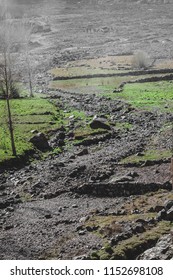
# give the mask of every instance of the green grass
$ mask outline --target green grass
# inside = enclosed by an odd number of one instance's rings
[[[130,163],[140,163],[147,161],[147,160],[150,161],[165,159],[170,158],[172,154],[170,150],[163,150],[159,149],[157,150],[149,150],[145,151],[143,155],[139,156],[140,155],[132,155],[128,157],[121,160],[121,163],[125,164]]]
[[[91,128],[90,127],[88,124],[87,126],[78,128],[74,130],[74,134],[75,138],[76,139],[78,140],[83,139],[89,136],[92,136],[106,133],[108,131],[104,129],[98,129],[94,130]]]
[[[116,124],[116,128],[122,130],[128,130],[132,128],[133,126],[133,125],[127,122],[117,122]]]
[[[33,149],[32,144],[28,140],[32,135],[31,130],[36,130],[44,132],[52,127],[51,123],[54,118],[58,116],[59,112],[56,109],[54,105],[49,102],[45,99],[35,97],[31,99],[27,98],[10,100],[13,123],[15,140],[17,153],[19,156],[24,154],[28,150]],[[8,128],[6,123],[7,119],[7,110],[5,101],[1,100],[0,103],[0,136],[1,134],[0,143],[0,161],[11,158],[11,146],[9,133]],[[57,127],[59,124],[59,120],[54,123]],[[49,114],[46,113],[49,112]]]
[[[72,116],[76,123],[84,121],[87,119],[84,112],[82,111],[73,110],[69,108],[65,111],[60,110],[51,102],[47,99],[41,97],[38,95],[33,98],[25,98],[10,100],[14,131],[15,143],[18,156],[24,155],[26,151],[35,149],[29,141],[29,140],[33,135],[31,131],[33,130],[37,130],[40,132],[48,133],[48,132],[61,126],[66,126],[70,121],[70,116]],[[12,158],[11,145],[9,132],[7,124],[7,112],[6,101],[0,99],[0,162]],[[59,147],[51,152],[57,153],[61,152],[60,151]]]
[[[160,111],[173,111],[173,82],[171,81],[159,81],[161,82],[144,83],[126,84],[122,92],[118,93],[112,95],[112,98],[121,99],[122,99],[128,102],[135,107],[139,108],[152,110],[153,109],[157,109]]]

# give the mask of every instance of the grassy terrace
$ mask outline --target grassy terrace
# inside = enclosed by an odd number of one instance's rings
[[[12,100],[10,101],[11,105],[12,116],[14,125],[14,133],[17,152],[18,156],[23,155],[27,151],[33,149],[32,143],[28,142],[29,138],[33,135],[31,131],[36,130],[43,132],[45,132],[51,129],[58,127],[62,124],[61,112],[57,110],[55,106],[46,99],[39,97],[33,98],[25,98]],[[7,125],[7,113],[6,102],[0,99],[0,136],[1,134],[0,141],[0,161],[2,161],[11,158],[11,147],[9,133]]]
[[[159,81],[161,82],[139,83],[129,84],[125,85],[125,86],[122,92],[111,95],[112,94],[109,95],[113,97],[111,98],[116,98],[125,100],[134,106],[143,109],[157,109],[160,111],[166,111],[173,112],[173,82],[171,81]]]

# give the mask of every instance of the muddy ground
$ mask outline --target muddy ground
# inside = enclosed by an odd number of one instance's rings
[[[98,116],[105,118],[109,113],[115,122],[124,120],[133,125],[133,129],[117,130],[113,127],[103,135],[97,135],[89,140],[70,147],[64,147],[62,154],[49,157],[44,160],[36,161],[20,169],[16,166],[8,170],[0,170],[0,259],[54,259],[114,258],[131,259],[142,258],[142,254],[148,249],[154,247],[156,243],[163,233],[170,233],[172,217],[169,216],[167,202],[173,200],[171,189],[170,157],[154,161],[148,161],[137,164],[122,164],[121,160],[133,154],[140,155],[162,127],[173,120],[173,114],[142,111],[133,108],[125,102],[113,100],[93,94],[87,95],[58,91],[51,92],[47,85],[52,78],[47,71],[54,67],[65,66],[67,62],[85,58],[95,58],[110,55],[128,55],[139,49],[147,51],[153,60],[168,60],[172,58],[173,45],[172,22],[173,1],[167,1],[57,1],[51,0],[48,4],[44,1],[38,1],[30,6],[32,15],[31,20],[37,23],[31,46],[32,59],[35,76],[34,82],[37,88],[51,95],[57,95],[57,100],[83,111],[90,116]],[[103,251],[107,243],[114,251],[117,244],[129,239],[141,235],[142,240],[140,246],[136,247],[135,241],[129,250],[123,249],[124,255],[117,251],[113,253],[109,250],[106,255],[97,254],[93,255],[93,251]],[[157,138],[157,148],[171,149],[171,131],[168,135]],[[159,258],[171,259],[173,254],[170,243],[165,252],[152,258]],[[153,233],[153,238],[147,242],[143,234],[149,232]],[[160,235],[153,230],[163,224]],[[102,217],[108,219],[107,223],[99,222]],[[113,222],[117,227],[107,228]],[[165,211],[165,215],[160,213],[161,209]],[[131,231],[131,235],[127,235],[127,231]],[[151,258],[146,254],[143,258]],[[76,125],[71,123],[71,129]],[[119,192],[113,190],[119,188]]]

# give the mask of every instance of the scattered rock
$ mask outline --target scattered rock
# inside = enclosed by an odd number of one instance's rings
[[[172,238],[171,234],[167,234],[169,235],[165,235],[159,239],[155,246],[147,250],[138,257],[139,260],[167,260],[172,258],[173,257],[173,253]]]
[[[29,141],[38,149],[42,151],[44,151],[50,149],[50,147],[47,139],[44,133],[38,133],[32,137]]]

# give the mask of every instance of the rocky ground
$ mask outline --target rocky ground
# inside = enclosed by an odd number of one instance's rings
[[[40,20],[41,31],[36,32],[32,40],[40,44],[32,48],[33,58],[36,62],[35,82],[37,86],[48,93],[59,104],[70,104],[71,108],[82,110],[89,116],[97,116],[101,123],[105,123],[109,114],[113,123],[125,121],[133,126],[129,129],[117,129],[111,123],[104,134],[90,137],[74,145],[64,146],[61,154],[48,157],[40,161],[36,160],[20,169],[16,167],[0,171],[0,259],[104,259],[108,258],[117,259],[171,259],[173,255],[171,224],[173,217],[173,198],[170,174],[170,158],[133,164],[121,163],[125,157],[136,154],[140,156],[151,141],[165,124],[173,121],[173,115],[169,113],[163,113],[143,111],[133,108],[128,104],[122,101],[113,100],[93,94],[87,95],[58,91],[51,92],[46,86],[51,77],[45,72],[53,66],[64,65],[67,61],[83,58],[132,52],[142,46],[150,52],[152,57],[168,57],[168,52],[173,39],[170,35],[168,27],[172,18],[172,1],[160,1],[158,6],[154,1],[103,1],[96,5],[98,13],[94,12],[90,2],[62,1],[51,1],[52,5],[46,6],[40,17],[36,16],[36,21]],[[171,149],[171,134],[157,138],[157,148]],[[72,132],[76,124],[72,118],[68,128]],[[52,137],[54,141],[59,138],[63,131],[58,131]],[[45,26],[45,14],[50,14],[49,20]],[[63,132],[65,138],[69,141],[70,137],[69,133]],[[162,14],[162,26],[159,19]],[[104,21],[102,17],[104,12]]]

